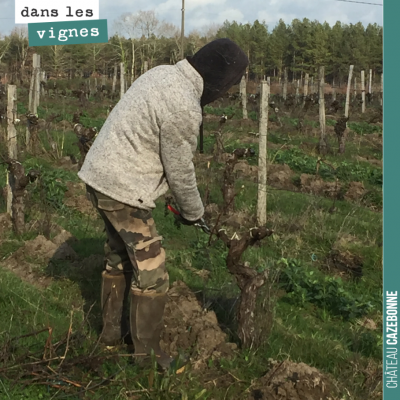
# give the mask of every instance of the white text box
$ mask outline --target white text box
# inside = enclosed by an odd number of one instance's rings
[[[15,0],[15,24],[23,24],[44,22],[73,21],[99,19],[99,0],[66,0],[66,2],[62,2],[53,0]]]

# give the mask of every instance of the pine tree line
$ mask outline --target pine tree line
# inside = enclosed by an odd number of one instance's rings
[[[376,24],[370,24],[365,28],[361,23],[351,24],[344,24],[338,21],[334,26],[316,21],[294,19],[289,25],[282,20],[270,31],[264,22],[254,21],[253,25],[227,21],[221,26],[212,28],[203,32],[193,31],[185,37],[184,44],[185,55],[192,55],[205,44],[218,37],[227,37],[237,42],[249,56],[250,64],[248,74],[249,80],[257,80],[269,75],[276,80],[280,80],[286,67],[289,80],[302,79],[306,73],[316,77],[319,66],[325,66],[326,81],[340,86],[346,83],[349,65],[354,65],[354,72],[373,70],[374,81],[378,82],[382,70],[383,58],[383,28]],[[115,64],[124,63],[126,76],[132,81],[147,69],[162,64],[173,64],[178,61],[181,47],[180,29],[172,24],[157,19],[154,11],[141,11],[136,14],[125,14],[115,21],[114,26],[116,32],[106,44],[64,45],[33,48],[29,47],[27,33],[23,28],[15,28],[11,34],[0,39],[0,76],[9,73],[16,80],[25,78],[31,74],[32,56],[36,51],[41,57],[41,68],[55,78],[62,77],[89,76],[94,73],[112,76]]]

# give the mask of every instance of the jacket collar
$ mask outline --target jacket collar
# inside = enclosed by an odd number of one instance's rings
[[[183,74],[185,78],[191,82],[199,99],[201,98],[203,92],[204,84],[203,79],[200,74],[196,71],[186,59],[184,59],[175,64],[179,71]]]

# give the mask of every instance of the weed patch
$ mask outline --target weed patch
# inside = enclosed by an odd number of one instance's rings
[[[318,168],[318,173],[323,179],[332,180],[336,177],[340,180],[350,182],[350,181],[367,182],[373,185],[382,185],[383,181],[383,176],[382,169],[374,167],[366,163],[357,163],[345,161],[337,162],[332,162],[332,166],[336,168],[336,170],[321,162]],[[313,175],[317,173],[317,166],[318,158],[307,155],[297,148],[291,148],[293,149],[277,150],[272,150],[270,153],[270,158],[276,162],[282,164],[287,164],[292,170],[303,173]]]
[[[281,283],[283,288],[288,294],[289,298],[301,304],[308,302],[314,304],[318,307],[329,312],[333,315],[342,317],[346,320],[352,319],[364,316],[374,309],[371,299],[360,295],[356,296],[346,290],[341,279],[327,276],[315,270],[306,268],[303,264],[295,260],[284,260],[285,266],[281,274]]]

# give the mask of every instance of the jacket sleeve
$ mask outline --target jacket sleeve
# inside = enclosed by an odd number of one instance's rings
[[[197,186],[193,157],[197,146],[197,139],[202,118],[201,113],[190,111],[186,111],[172,114],[161,126],[160,135],[160,148],[161,158],[169,186],[183,217],[190,221],[195,221],[201,218],[204,213],[204,207]]]

